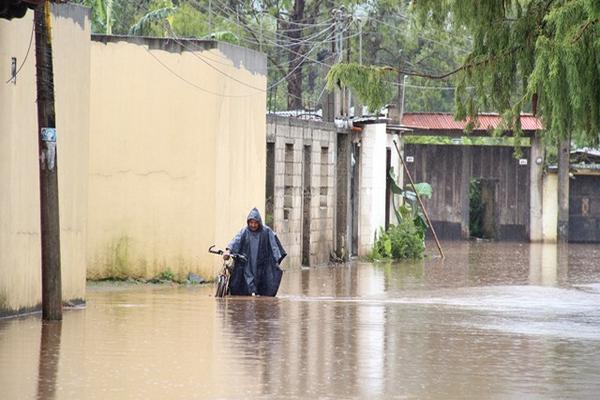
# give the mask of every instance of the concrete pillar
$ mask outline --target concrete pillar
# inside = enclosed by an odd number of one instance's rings
[[[470,237],[470,200],[469,195],[470,181],[472,173],[471,171],[472,157],[471,146],[462,146],[461,175],[460,184],[461,186],[460,191],[462,200],[461,203],[461,239],[467,239]]]
[[[543,239],[543,171],[544,149],[540,137],[537,135],[531,138],[531,144],[529,164],[530,172],[530,222],[529,230],[531,242],[541,242]]]
[[[337,140],[336,182],[336,226],[335,247],[336,255],[345,260],[349,258],[351,251],[350,247],[351,243],[350,235],[352,230],[349,224],[351,220],[350,215],[351,210],[350,205],[350,161],[351,163],[350,154],[351,148],[350,135],[346,133],[337,133]]]
[[[548,172],[543,179],[543,234],[542,232],[544,242],[553,243],[557,241],[558,202],[558,179],[557,174]]]
[[[568,242],[569,220],[569,174],[570,152],[570,138],[562,139],[559,144],[558,161],[558,239],[564,242]]]
[[[361,146],[360,169],[360,193],[358,223],[359,234],[358,243],[358,256],[365,256],[369,254],[374,244],[374,239],[380,228],[385,226],[385,205],[386,183],[386,147],[387,143],[386,124],[366,124],[362,133]]]

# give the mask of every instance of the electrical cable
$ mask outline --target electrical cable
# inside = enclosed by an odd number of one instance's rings
[[[10,79],[5,82],[7,84],[13,81],[16,83],[16,79],[19,73],[27,60],[32,46],[35,29],[35,24],[33,24],[29,43],[28,48],[26,52],[26,54],[21,64],[17,69],[14,75]]]

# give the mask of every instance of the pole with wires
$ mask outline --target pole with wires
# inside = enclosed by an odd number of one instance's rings
[[[337,63],[343,63],[343,27],[346,16],[345,9],[341,7],[338,9],[332,9],[332,16],[335,22],[334,35],[334,58]],[[344,89],[336,89],[334,93],[334,109],[333,118],[341,117],[345,115],[345,110],[344,99],[345,101]]]
[[[62,303],[60,237],[58,182],[54,87],[51,30],[50,1],[46,0],[34,10],[36,57],[37,102],[38,114],[38,140],[39,162],[41,234],[42,280],[42,312],[44,320],[62,320]]]

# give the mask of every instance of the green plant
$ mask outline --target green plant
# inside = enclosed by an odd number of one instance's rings
[[[355,63],[339,63],[332,66],[327,75],[327,86],[329,90],[333,90],[335,86],[352,88],[358,99],[368,107],[370,112],[377,112],[392,99],[395,91],[391,81],[396,76],[392,69],[385,67],[366,66]]]
[[[397,178],[396,178],[393,167],[389,169],[388,179],[390,186],[390,188],[393,194],[403,196],[404,204],[398,207],[395,202],[395,198],[392,196],[392,203],[398,223],[400,224],[403,219],[410,218],[414,220],[416,227],[423,227],[423,233],[425,232],[428,226],[424,215],[418,203],[417,195],[422,198],[431,198],[432,194],[432,188],[430,184],[425,182],[417,183],[404,189],[399,187],[396,183]]]
[[[376,241],[370,258],[375,260],[386,259],[417,259],[422,258],[425,249],[424,238],[424,231],[422,227],[416,225],[413,219],[405,218],[397,225],[391,225],[386,232],[381,229],[379,236]]]
[[[469,215],[469,224],[470,236],[477,237],[483,237],[482,229],[483,209],[483,205],[481,201],[481,191],[480,180],[476,179],[472,179],[470,182],[469,191],[470,206]]]
[[[392,202],[397,220],[397,225],[391,225],[386,232],[382,228],[377,236],[375,242],[371,256],[372,259],[384,259],[388,258],[399,259],[417,259],[422,257],[425,249],[425,234],[428,228],[426,219],[418,203],[417,194],[419,197],[430,198],[432,195],[432,186],[425,182],[418,183],[405,189],[400,188],[396,183],[396,178],[392,167],[389,172],[388,179],[392,193],[402,196],[404,201],[402,205],[397,206],[393,197]]]
[[[159,274],[157,278],[160,280],[167,281],[174,281],[174,277],[175,278],[174,274],[171,270],[167,268],[167,269],[163,271]]]

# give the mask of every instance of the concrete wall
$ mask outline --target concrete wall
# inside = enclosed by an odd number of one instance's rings
[[[529,237],[532,242],[543,242],[543,171],[544,149],[540,136],[535,136],[531,138],[531,145],[529,158],[530,178],[530,216],[529,218],[530,222]]]
[[[556,173],[548,172],[543,177],[543,241],[552,243],[557,241],[558,217],[558,176]]]
[[[376,234],[378,234],[380,228],[385,226],[386,184],[386,161],[387,137],[385,124],[369,124],[364,126],[361,138],[360,171],[360,177],[359,181],[360,189],[358,221],[358,256],[365,256],[370,254],[374,244]]]
[[[33,12],[29,11],[23,19],[10,21],[0,20],[0,142],[0,316],[38,308],[41,302],[41,276],[39,180],[35,67],[35,40],[27,54],[33,26]],[[89,117],[90,27],[89,10],[75,5],[61,4],[52,8],[52,14],[57,142],[61,237],[62,299],[83,299],[85,295],[85,253],[87,206],[88,140]],[[11,57],[17,57],[17,67],[24,62],[15,83],[4,83],[10,77]]]
[[[245,223],[249,210],[256,205],[263,212],[265,195],[265,159],[266,59],[262,54],[235,46],[211,41],[200,41],[93,36],[91,48],[91,99],[88,276],[95,278],[126,275],[152,277],[168,269],[181,278],[191,271],[210,278],[218,272],[219,259],[206,252],[212,243],[222,248]]]
[[[303,238],[308,234],[309,257],[307,265],[325,264],[329,259],[330,252],[334,249],[334,241],[336,200],[335,193],[337,131],[333,124],[273,116],[268,116],[268,140],[275,144],[273,227],[279,236],[289,255],[283,265],[298,266],[302,265]],[[306,145],[310,147],[310,167],[304,163]],[[304,205],[310,203],[306,220],[304,218]],[[310,168],[310,177],[305,176],[306,168]],[[307,177],[311,183],[305,186]],[[305,192],[308,197],[302,196]]]

